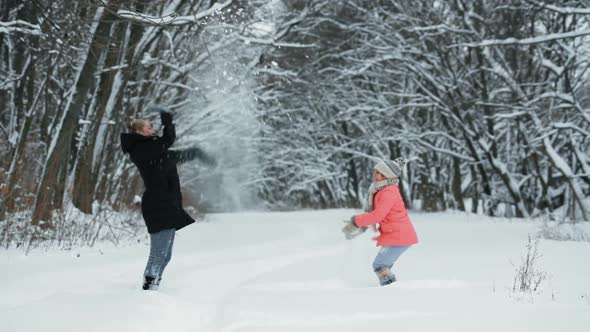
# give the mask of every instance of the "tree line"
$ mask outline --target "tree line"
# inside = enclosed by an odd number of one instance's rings
[[[590,8],[582,1],[403,0],[217,1],[173,0],[158,1],[134,0],[90,1],[0,0],[0,219],[28,210],[32,225],[51,225],[51,213],[70,205],[90,215],[96,202],[120,209],[130,206],[142,189],[139,176],[118,146],[119,136],[127,119],[142,117],[150,106],[163,105],[177,114],[184,144],[206,141],[225,167],[205,172],[196,166],[185,170],[188,193],[209,195],[221,209],[230,201],[235,208],[250,208],[255,203],[238,204],[247,197],[256,197],[270,208],[300,208],[361,207],[376,159],[403,156],[410,160],[401,187],[408,206],[426,211],[452,209],[479,211],[492,216],[530,217],[546,213],[571,220],[589,220],[590,167],[588,158],[590,107],[587,78]],[[244,195],[227,198],[228,191]],[[229,179],[226,186],[215,181]]]

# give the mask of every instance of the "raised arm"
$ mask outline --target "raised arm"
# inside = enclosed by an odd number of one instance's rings
[[[172,114],[164,111],[160,113],[161,121],[164,127],[163,135],[160,140],[164,143],[166,150],[174,143],[176,136],[175,129],[172,118]]]
[[[210,166],[214,166],[216,163],[215,159],[214,159],[201,149],[197,147],[187,148],[189,149],[179,150],[168,150],[168,157],[174,161],[179,164],[197,159]]]

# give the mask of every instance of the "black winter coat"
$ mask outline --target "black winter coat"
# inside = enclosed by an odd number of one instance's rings
[[[133,133],[121,133],[121,143],[123,151],[129,154],[132,161],[138,168],[146,189],[142,198],[142,214],[149,233],[155,233],[165,229],[173,228],[178,230],[196,221],[182,208],[182,198],[176,164],[178,160],[177,153],[168,150],[175,140],[175,129],[170,116],[162,116],[164,132],[162,137],[148,137]]]

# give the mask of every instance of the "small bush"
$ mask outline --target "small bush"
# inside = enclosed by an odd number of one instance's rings
[[[145,228],[140,214],[128,213],[120,213],[107,206],[96,206],[95,213],[91,215],[87,215],[72,207],[58,211],[54,211],[50,228],[47,224],[31,225],[31,211],[26,211],[9,215],[4,220],[0,220],[0,248],[21,248],[28,252],[37,248],[59,248],[68,250],[74,247],[85,246],[92,246],[97,242],[111,242],[117,246],[124,241],[134,240],[139,236],[145,236]]]
[[[542,283],[547,277],[546,273],[538,269],[538,261],[543,256],[539,253],[538,246],[538,239],[532,239],[529,234],[526,246],[526,253],[522,260],[520,265],[516,269],[516,274],[513,281],[512,291],[516,292],[534,294],[538,292]]]

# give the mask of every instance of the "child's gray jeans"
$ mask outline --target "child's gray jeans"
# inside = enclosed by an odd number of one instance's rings
[[[410,246],[383,246],[375,258],[373,264],[373,268],[375,272],[379,271],[385,268],[390,269],[392,268],[394,264],[397,260]]]

